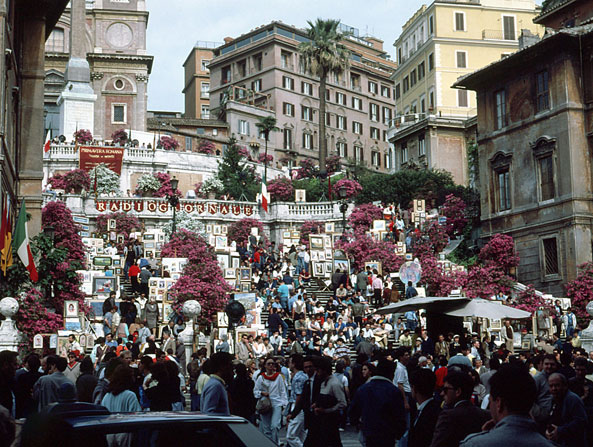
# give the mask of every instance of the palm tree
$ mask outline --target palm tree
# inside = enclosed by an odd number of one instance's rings
[[[263,133],[265,140],[265,148],[264,171],[264,183],[268,184],[267,183],[267,166],[268,162],[267,157],[269,136],[270,132],[280,130],[276,126],[277,119],[273,116],[265,116],[267,117],[260,118],[256,124],[256,127]]]
[[[341,42],[345,35],[338,28],[340,21],[331,19],[325,20],[318,18],[315,23],[308,21],[309,28],[307,34],[309,41],[299,44],[299,50],[303,60],[305,69],[314,76],[319,77],[319,152],[319,164],[320,176],[325,176],[326,172],[327,143],[325,129],[326,91],[327,76],[332,73],[339,74],[346,70],[349,64],[350,52]]]

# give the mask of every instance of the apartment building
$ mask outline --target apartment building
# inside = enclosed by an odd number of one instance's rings
[[[519,38],[523,29],[533,35],[542,34],[543,28],[532,21],[539,11],[533,0],[509,0],[502,2],[494,0],[455,1],[436,0],[428,6],[424,5],[404,24],[401,34],[394,43],[398,66],[392,78],[395,86],[396,118],[390,133],[390,142],[394,144],[396,170],[415,165],[431,168],[445,169],[452,173],[457,183],[467,184],[468,180],[466,157],[467,138],[473,138],[471,128],[465,121],[476,114],[476,93],[451,88],[457,78],[483,67],[516,51],[519,47]]]
[[[217,42],[198,41],[190,52],[183,65],[185,78],[183,92],[185,100],[185,117],[196,119],[210,119],[210,103],[209,99],[210,85],[210,72],[208,66],[213,57],[213,52],[215,48],[224,44]]]
[[[280,131],[271,133],[268,151],[288,166],[297,165],[302,158],[318,159],[319,141],[318,117],[319,101],[319,80],[305,72],[298,50],[299,43],[307,40],[306,31],[278,22],[273,22],[234,39],[227,38],[224,45],[214,50],[214,57],[210,63],[210,102],[212,112],[221,117],[231,111],[232,118],[227,118],[231,132],[241,141],[256,151],[263,146],[263,139],[255,125],[257,118],[271,112],[275,114]],[[396,66],[383,49],[383,42],[377,38],[360,36],[357,29],[346,27],[351,34],[343,43],[351,50],[350,66],[347,71],[339,75],[332,75],[328,78],[326,122],[327,127],[328,155],[339,155],[345,163],[360,163],[381,171],[391,169],[387,131],[394,114],[394,92],[391,77]]]

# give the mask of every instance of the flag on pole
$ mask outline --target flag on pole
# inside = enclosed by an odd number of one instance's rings
[[[5,277],[7,269],[13,264],[12,249],[12,224],[13,220],[11,212],[10,201],[10,197],[4,196],[0,230],[0,267]]]
[[[50,145],[51,141],[50,136],[50,132],[48,129],[46,136],[46,141],[44,145],[44,153],[46,153],[50,151]]]
[[[262,181],[262,186],[261,193],[262,207],[264,211],[268,212],[268,205],[270,202],[270,196],[268,192],[267,191],[267,187],[265,179],[263,180]]]
[[[29,272],[30,278],[33,282],[37,282],[38,278],[38,274],[35,265],[29,242],[27,223],[27,217],[25,203],[23,199],[16,226],[15,233],[15,248],[16,246],[18,256]]]

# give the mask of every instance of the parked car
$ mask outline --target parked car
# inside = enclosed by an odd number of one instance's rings
[[[106,409],[96,408],[64,409],[56,408],[27,420],[22,428],[21,437],[21,447],[58,446],[63,447],[169,447],[177,445],[203,447],[271,447],[275,445],[252,424],[243,418],[234,416],[214,416],[193,412],[165,412],[109,413]]]

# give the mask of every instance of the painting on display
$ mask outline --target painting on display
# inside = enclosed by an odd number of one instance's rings
[[[315,235],[309,235],[310,246],[310,250],[320,250],[324,249],[324,240],[323,236]]]
[[[365,269],[368,267],[370,267],[371,271],[377,270],[378,274],[381,275],[382,273],[382,268],[381,270],[382,265],[381,262],[375,261],[371,261],[369,262],[365,262]]]
[[[248,310],[255,309],[256,307],[256,294],[254,293],[248,292],[246,293],[235,293],[234,297],[235,301],[237,301],[241,303],[244,307],[246,311]]]
[[[325,267],[324,269],[325,263],[323,262],[312,262],[312,276],[317,277],[324,277],[325,275]]]
[[[71,300],[68,300],[64,301],[64,317],[67,318],[78,318],[79,304],[77,301]]]
[[[349,260],[345,259],[335,259],[334,257],[333,264],[334,273],[338,268],[342,272],[350,272],[350,267]]]
[[[94,277],[93,280],[93,292],[96,294],[108,294],[113,291],[117,291],[117,284],[116,277]]]

